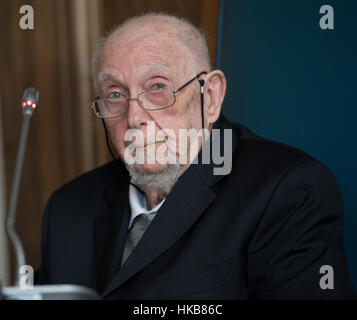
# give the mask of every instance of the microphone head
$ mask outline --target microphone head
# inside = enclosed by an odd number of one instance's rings
[[[39,93],[37,89],[33,87],[30,87],[26,89],[23,96],[22,103],[23,113],[31,116],[36,108],[38,104],[39,97]]]

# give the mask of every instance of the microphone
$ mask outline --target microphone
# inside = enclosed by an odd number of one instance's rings
[[[14,228],[17,202],[23,165],[30,120],[31,117],[38,104],[39,97],[39,93],[37,89],[30,87],[25,90],[21,104],[24,118],[22,128],[18,150],[14,175],[12,188],[10,196],[7,218],[6,219],[6,230],[10,240],[12,243],[16,256],[16,284],[19,284],[21,266],[25,265],[25,256],[22,244]]]
[[[31,116],[32,116],[33,113],[37,106],[39,98],[39,94],[38,90],[32,87],[30,87],[25,90],[22,101],[23,113],[28,115]]]
[[[20,268],[26,264],[24,250],[21,242],[17,234],[14,229],[16,208],[23,164],[30,119],[38,105],[39,93],[35,88],[32,87],[25,90],[21,104],[22,106],[22,112],[24,119],[20,139],[16,163],[13,183],[10,197],[9,206],[6,222],[6,230],[15,250],[16,258],[16,282],[14,287],[8,287],[0,288],[0,299],[19,300],[95,300],[99,299],[99,295],[93,289],[86,287],[72,284],[54,285],[35,285],[25,289],[21,286],[20,279]]]

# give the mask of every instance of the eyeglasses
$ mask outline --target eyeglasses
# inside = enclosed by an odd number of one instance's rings
[[[201,88],[201,101],[203,101],[203,90],[204,80],[199,77],[203,74],[207,74],[207,72],[203,71],[187,82],[176,90],[172,90],[159,83],[153,86],[157,86],[157,88],[144,91],[137,96],[137,98],[127,98],[122,94],[116,91],[112,96],[101,98],[97,97],[96,100],[89,105],[98,117],[106,119],[111,118],[116,118],[124,115],[127,111],[131,100],[136,100],[143,109],[152,111],[165,109],[175,104],[176,100],[176,94],[195,80],[199,81]]]

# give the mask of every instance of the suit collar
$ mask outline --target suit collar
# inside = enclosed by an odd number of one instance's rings
[[[227,152],[223,149],[225,145],[225,139],[230,134],[232,135],[232,139],[231,150],[232,157],[237,145],[238,137],[236,130],[233,127],[232,123],[221,113],[218,119],[213,126],[213,130],[218,130],[219,134],[218,139],[212,139],[212,133],[210,139],[205,143],[210,145],[209,149],[210,151],[210,160],[208,164],[202,161],[203,156],[201,150],[197,157],[198,159],[198,164],[196,165],[190,166],[189,170],[197,170],[203,183],[205,183],[208,187],[212,187],[222,180],[227,175],[215,175],[215,169],[222,167],[222,164],[216,164],[215,158],[213,155],[213,151],[218,149]],[[232,159],[229,160],[232,162]]]

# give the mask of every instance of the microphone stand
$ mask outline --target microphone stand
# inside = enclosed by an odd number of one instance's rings
[[[8,213],[6,221],[6,228],[9,238],[13,245],[16,256],[17,266],[16,281],[15,285],[19,285],[20,277],[20,273],[19,273],[21,266],[25,265],[25,255],[23,247],[21,242],[14,228],[15,224],[15,220],[16,208],[21,178],[26,145],[30,122],[31,117],[33,113],[32,107],[25,107],[23,110],[23,117],[24,117],[18,150],[14,176],[9,205]]]

